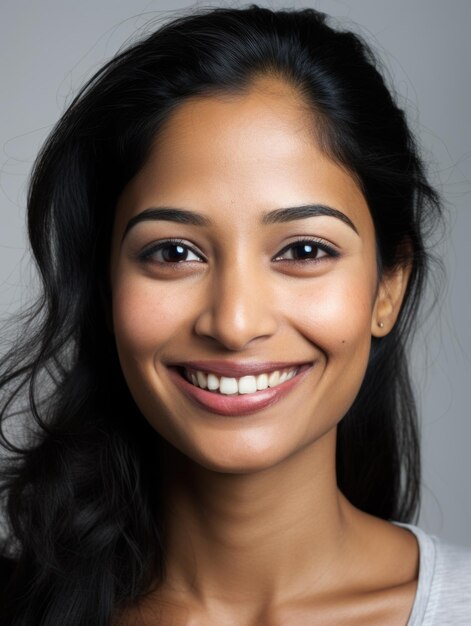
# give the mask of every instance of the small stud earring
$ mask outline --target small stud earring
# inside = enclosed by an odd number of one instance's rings
[[[379,323],[378,321],[378,325],[380,328],[384,328],[384,323],[385,322],[381,321]]]

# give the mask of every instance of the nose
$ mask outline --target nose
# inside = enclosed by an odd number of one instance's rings
[[[247,263],[232,263],[229,267],[218,269],[209,280],[206,300],[203,309],[197,318],[194,327],[196,334],[202,337],[210,337],[229,350],[236,351],[246,348],[255,340],[272,336],[276,331],[278,325],[274,304],[275,300],[271,288],[269,278],[262,270],[254,271],[254,267]]]

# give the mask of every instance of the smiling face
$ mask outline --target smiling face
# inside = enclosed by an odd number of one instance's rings
[[[290,90],[281,83],[262,81],[246,95],[196,98],[186,101],[170,116],[141,172],[130,182],[119,199],[113,233],[111,267],[112,318],[120,362],[130,390],[143,415],[161,435],[192,460],[210,469],[232,472],[249,472],[269,467],[327,438],[335,442],[335,427],[355,399],[365,373],[372,334],[384,334],[393,322],[391,308],[378,287],[374,228],[367,203],[353,177],[321,152],[313,137],[307,112]],[[245,378],[246,389],[226,380],[218,390],[196,389],[196,370],[213,371],[212,382],[251,372],[234,370],[236,365],[253,365],[258,378]],[[287,367],[298,374],[289,381],[264,391],[253,389],[254,380],[266,385],[262,371]],[[387,324],[379,329],[382,314]]]

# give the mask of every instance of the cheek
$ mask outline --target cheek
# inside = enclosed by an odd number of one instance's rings
[[[338,272],[334,277],[330,276],[313,282],[308,287],[300,288],[294,300],[296,304],[292,318],[297,320],[298,330],[302,332],[328,356],[339,355],[364,343],[366,339],[369,344],[371,333],[371,323],[374,295],[374,280],[367,277],[364,271],[357,273]]]
[[[296,319],[297,329],[316,348],[318,363],[318,382],[317,392],[312,395],[312,414],[317,416],[310,426],[316,430],[322,422],[324,428],[328,428],[340,421],[355,400],[364,378],[368,362],[371,344],[371,323],[374,295],[374,275],[370,281],[363,267],[363,272],[338,272],[334,280],[332,275],[323,280],[314,281],[310,289],[300,290],[297,298],[298,306],[290,319]]]
[[[144,277],[129,276],[123,275],[113,287],[113,323],[115,335],[118,346],[136,356],[154,352],[163,346],[177,331],[183,311],[188,310],[187,303],[182,302],[182,291],[169,288],[165,286],[160,290],[154,282]]]

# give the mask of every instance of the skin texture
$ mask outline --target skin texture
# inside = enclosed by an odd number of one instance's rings
[[[167,497],[168,552],[166,581],[141,604],[125,615],[120,623],[205,625],[298,624],[406,624],[416,589],[418,554],[416,539],[407,531],[357,511],[338,491],[335,474],[336,427],[357,394],[365,372],[372,337],[387,334],[395,322],[407,282],[407,266],[381,278],[377,274],[374,226],[365,200],[353,176],[322,153],[315,139],[311,115],[292,89],[276,79],[258,79],[244,95],[192,98],[175,110],[157,139],[145,165],[119,198],[113,234],[110,270],[113,329],[125,378],[143,415],[171,445],[176,476]],[[293,392],[266,409],[241,417],[217,415],[194,404],[171,381],[167,365],[188,360],[313,362],[312,368]],[[320,216],[283,223],[260,225],[265,211],[308,204],[325,204],[344,213],[356,229],[333,216]],[[140,221],[125,233],[129,220],[148,208],[171,206],[197,212],[212,220],[208,227],[151,220]],[[151,243],[176,237],[190,248],[186,260],[171,264],[158,251],[144,261],[141,254]],[[302,239],[316,239],[327,244],[337,256],[319,249],[317,258],[295,262],[291,245]]]

